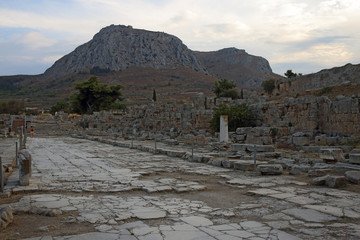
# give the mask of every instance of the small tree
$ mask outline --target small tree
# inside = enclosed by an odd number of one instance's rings
[[[239,127],[246,127],[255,126],[254,116],[249,107],[245,104],[240,104],[228,106],[229,105],[222,104],[218,108],[214,110],[213,116],[210,122],[210,126],[212,130],[217,131],[219,131],[220,125],[220,116],[223,115],[228,115],[228,123],[229,129],[230,131],[234,131]]]
[[[271,94],[275,88],[275,81],[274,79],[270,79],[268,80],[267,80],[263,82],[262,83],[262,87],[264,88],[265,92],[268,92],[266,93]]]
[[[99,83],[97,77],[92,76],[89,80],[79,83],[74,83],[75,87],[78,91],[78,93],[71,95],[71,102],[72,110],[77,113],[92,113],[95,111],[107,110],[110,109],[112,104],[117,100],[122,100],[120,89],[123,87],[120,85],[109,86],[105,84]]]
[[[293,72],[291,71],[293,70],[288,70],[283,74],[288,78],[293,78],[298,76],[298,74]]]
[[[215,81],[212,91],[215,93],[216,97],[229,97],[233,99],[235,99],[239,98],[239,95],[236,89],[236,85],[232,82],[226,79],[220,79],[222,80]]]
[[[60,111],[69,112],[70,110],[70,104],[68,102],[62,101],[58,101],[56,104],[51,107],[50,112],[51,114],[55,114],[55,113]]]

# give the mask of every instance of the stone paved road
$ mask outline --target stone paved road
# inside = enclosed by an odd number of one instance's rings
[[[47,235],[47,225],[42,228],[42,237],[36,237],[31,239],[203,239],[287,239],[360,239],[360,194],[354,192],[311,186],[290,176],[262,177],[250,177],[241,172],[198,163],[187,162],[182,159],[148,153],[85,140],[66,138],[33,138],[27,142],[33,158],[33,173],[30,186],[12,188],[13,194],[25,192],[26,194],[17,201],[10,204],[17,213],[66,216],[65,224],[80,223],[87,223],[92,225],[97,231],[76,235],[65,234],[58,236]]]

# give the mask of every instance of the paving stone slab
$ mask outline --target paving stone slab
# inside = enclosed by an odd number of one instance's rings
[[[183,217],[179,219],[189,224],[196,227],[205,226],[209,226],[213,225],[213,222],[210,220],[206,218],[197,216],[192,216],[188,217]]]
[[[268,195],[281,194],[281,192],[275,190],[269,189],[255,189],[257,190],[252,190],[248,191],[248,193],[258,195],[266,196]]]
[[[302,207],[312,209],[317,211],[332,215],[336,217],[343,217],[343,209],[336,207],[331,206],[317,205],[305,205]]]
[[[303,220],[307,222],[320,222],[318,223],[325,222],[333,221],[337,220],[337,218],[320,212],[312,209],[304,209],[298,208],[295,208],[291,209],[283,210],[282,212],[291,216],[295,217],[295,218]]]

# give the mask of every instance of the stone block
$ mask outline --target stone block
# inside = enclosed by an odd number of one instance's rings
[[[326,145],[326,136],[325,134],[321,134],[323,135],[315,136],[315,144],[318,145]]]
[[[349,156],[349,163],[360,164],[360,153],[350,153]]]
[[[252,161],[238,160],[239,161],[234,161],[233,166],[235,167],[233,168],[237,170],[248,171],[253,171],[254,167],[254,165]]]
[[[238,135],[236,135],[236,140],[240,142],[245,141],[246,137],[246,135],[242,134]]]
[[[237,162],[234,160],[222,160],[222,166],[225,168],[234,168],[234,162]]]
[[[248,144],[231,144],[230,149],[231,152],[246,151],[247,149]]]
[[[306,146],[310,144],[310,136],[293,136],[292,141],[295,146]]]
[[[360,171],[347,171],[346,173],[345,171],[345,176],[348,182],[356,184],[360,184]]]
[[[275,150],[274,146],[272,145],[254,145],[256,146],[249,144],[247,146],[247,150],[251,152],[254,152],[255,151],[255,147],[256,147],[256,151],[259,152],[274,152]]]
[[[347,182],[345,177],[343,176],[328,176],[327,175],[325,184],[330,187],[334,188],[338,188],[346,186]]]
[[[265,165],[261,165],[257,166],[258,171],[263,175],[281,175],[283,171],[283,168],[281,164],[267,164]]]
[[[331,171],[331,169],[327,169],[329,168],[325,169],[313,169],[308,171],[308,176],[311,177],[319,177],[328,175]]]
[[[339,138],[337,137],[327,137],[326,140],[326,144],[329,145],[333,146],[338,144],[338,142]]]
[[[199,135],[196,137],[196,144],[199,146],[205,146],[207,143],[205,135],[201,135],[203,134]]]
[[[320,149],[320,158],[324,160],[322,161],[327,163],[330,162],[343,162],[345,159],[343,154],[343,150],[339,148],[340,149],[328,148],[323,148],[325,149]]]
[[[310,166],[306,165],[293,165],[290,170],[289,173],[292,175],[298,175],[309,172]]]
[[[314,185],[325,185],[327,177],[329,176],[327,174],[326,176],[318,177],[313,179],[312,182]]]

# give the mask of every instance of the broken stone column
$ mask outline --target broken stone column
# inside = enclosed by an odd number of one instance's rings
[[[219,141],[222,142],[228,143],[228,116],[226,115],[221,115],[220,118],[220,137]]]
[[[31,171],[31,167],[32,161],[31,156],[28,150],[24,149],[20,151],[19,160],[19,181],[21,186],[28,186],[30,183]]]

